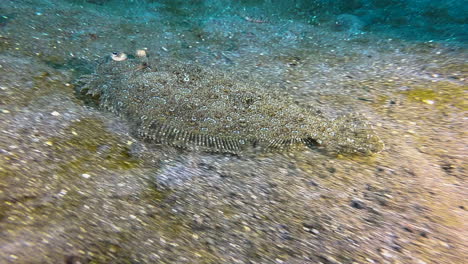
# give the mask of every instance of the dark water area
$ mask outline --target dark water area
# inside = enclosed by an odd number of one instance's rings
[[[0,263],[84,263],[320,264],[463,264],[468,259],[467,160],[468,5],[462,0],[289,0],[0,0]]]

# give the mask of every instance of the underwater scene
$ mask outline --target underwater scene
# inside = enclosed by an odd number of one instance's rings
[[[468,258],[468,120],[468,4],[461,0],[65,0],[0,0],[0,263],[29,264],[347,264],[464,264]]]

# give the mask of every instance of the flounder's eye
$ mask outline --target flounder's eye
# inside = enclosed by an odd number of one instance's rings
[[[127,59],[127,55],[125,53],[121,52],[113,52],[111,55],[112,60],[117,61],[123,61]]]
[[[148,56],[147,53],[148,52],[144,49],[137,49],[135,55],[138,57],[143,58]]]

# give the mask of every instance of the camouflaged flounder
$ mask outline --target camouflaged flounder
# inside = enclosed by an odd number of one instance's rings
[[[189,64],[176,64],[164,65],[160,63],[131,59],[124,61],[113,61],[108,59],[98,66],[94,74],[85,77],[80,91],[99,97],[99,105],[129,120],[138,136],[154,142],[197,150],[238,154],[251,149],[265,151],[284,150],[302,146],[320,145],[331,153],[354,153],[367,155],[381,151],[383,147],[381,140],[375,134],[368,123],[361,117],[353,115],[331,120],[299,106],[286,96],[271,89],[262,88],[260,84],[250,78],[234,78],[226,73],[211,69],[205,69]]]

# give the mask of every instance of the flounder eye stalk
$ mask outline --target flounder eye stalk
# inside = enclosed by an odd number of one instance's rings
[[[127,55],[125,53],[121,52],[113,52],[111,55],[112,60],[117,61],[123,61],[127,59]]]

